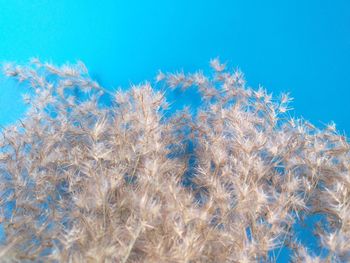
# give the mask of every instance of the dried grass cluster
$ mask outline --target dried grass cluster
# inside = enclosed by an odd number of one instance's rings
[[[28,114],[18,123],[3,129],[0,144],[0,217],[6,236],[0,247],[1,262],[259,262],[276,261],[281,247],[288,246],[293,252],[294,262],[344,262],[350,259],[350,147],[345,137],[337,133],[334,124],[322,130],[305,121],[291,118],[288,114],[290,98],[286,93],[276,100],[262,88],[255,90],[247,87],[240,71],[231,72],[216,59],[210,62],[214,73],[208,77],[199,72],[192,74],[165,74],[160,72],[156,79],[160,89],[152,88],[148,82],[125,91],[108,92],[91,80],[83,63],[58,67],[33,59],[29,65],[21,66],[9,64],[4,67],[6,75],[26,83],[33,89],[23,97],[29,106]],[[327,257],[313,256],[298,242],[293,227],[297,221],[314,214],[324,215],[324,220],[320,221],[316,233]],[[168,90],[196,88],[201,95],[202,102],[195,115],[185,109],[169,115],[166,99]]]

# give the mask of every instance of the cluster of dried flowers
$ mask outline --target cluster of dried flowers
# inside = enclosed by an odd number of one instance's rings
[[[289,118],[288,113],[290,99],[287,93],[277,100],[261,88],[255,90],[246,87],[240,71],[230,72],[217,59],[210,61],[214,73],[208,78],[200,72],[186,75],[182,73],[170,74],[159,73],[156,83],[163,83],[163,88],[155,89],[148,83],[111,94],[91,80],[83,63],[59,67],[35,59],[27,66],[5,65],[5,74],[26,83],[33,89],[23,98],[29,105],[28,115],[17,123],[3,129],[0,140],[0,219],[5,232],[0,248],[1,262],[178,262],[264,262],[276,260],[281,247],[290,247],[295,262],[340,262],[350,260],[350,148],[346,138],[336,132],[333,124],[322,130],[305,121]],[[323,215],[316,232],[321,246],[327,253],[324,257],[312,255],[298,242],[293,226],[297,221],[314,214]],[[170,114],[165,100],[168,90],[177,88],[197,88],[203,101],[195,115],[183,110]],[[110,98],[109,105],[101,103],[106,93]]]

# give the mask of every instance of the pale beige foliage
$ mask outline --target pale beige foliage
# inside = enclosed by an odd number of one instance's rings
[[[217,59],[210,61],[214,71],[212,76],[206,76],[201,72],[186,74],[182,72],[171,74],[160,72],[155,81],[167,87],[162,91],[146,83],[113,93],[105,90],[97,83],[91,80],[84,64],[57,66],[33,58],[28,66],[5,65],[5,74],[29,85],[33,90],[23,97],[30,107],[25,118],[13,125],[3,128],[0,143],[0,214],[6,237],[0,248],[0,257],[3,262],[259,262],[277,260],[280,247],[287,246],[294,251],[295,262],[344,262],[350,260],[350,154],[347,139],[338,133],[332,123],[322,131],[306,121],[289,118],[287,113],[291,99],[287,93],[276,100],[261,87],[257,91],[246,87],[243,75],[240,71],[231,72]],[[326,258],[313,256],[299,243],[292,227],[299,220],[313,214],[323,214],[326,220],[320,223],[317,231],[321,246],[329,251]],[[179,87],[183,89],[198,88],[203,102],[193,116],[184,110],[169,114],[166,99],[167,92]],[[101,106],[102,96],[108,94],[112,100],[111,106]],[[185,180],[190,181],[190,186],[185,186]]]

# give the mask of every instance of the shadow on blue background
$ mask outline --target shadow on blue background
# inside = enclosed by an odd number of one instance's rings
[[[74,62],[79,59],[85,62],[92,76],[107,88],[113,90],[120,86],[127,88],[130,84],[153,78],[159,69],[166,71],[208,69],[208,63],[210,59],[218,56],[232,66],[238,66],[245,74],[249,85],[256,87],[260,84],[277,95],[282,91],[289,91],[295,99],[293,105],[295,110],[292,114],[304,117],[317,125],[335,120],[340,131],[350,134],[350,111],[349,107],[350,91],[350,2],[343,0],[335,1],[303,0],[287,1],[229,1],[178,0],[166,1],[101,1],[79,0],[75,1],[21,0],[0,0],[0,61],[10,61],[25,62],[31,57],[36,56],[42,60],[60,64],[67,61]],[[20,102],[20,87],[0,77],[0,124],[5,125],[19,118],[25,109]],[[191,103],[191,97],[184,101]]]

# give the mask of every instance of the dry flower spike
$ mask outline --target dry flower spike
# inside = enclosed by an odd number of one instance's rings
[[[205,76],[199,71],[193,74],[159,72],[156,81],[167,87],[161,91],[149,83],[134,86],[129,90],[107,91],[97,83],[91,80],[84,64],[57,66],[35,59],[28,65],[5,64],[5,75],[26,83],[33,90],[23,97],[29,108],[26,116],[17,123],[3,129],[0,139],[0,216],[5,235],[0,246],[0,262],[253,262],[277,261],[282,247],[290,247],[295,262],[350,262],[350,147],[346,138],[338,134],[333,123],[322,130],[303,120],[289,118],[287,113],[291,99],[287,93],[276,99],[263,88],[256,90],[246,87],[241,71],[231,72],[217,59],[212,60],[213,76]],[[324,255],[312,255],[297,239],[293,224],[311,215],[322,215],[317,230],[319,245],[328,252]],[[177,88],[197,88],[202,97],[202,102],[195,114],[189,114],[186,109],[168,114],[167,92]],[[110,96],[112,103],[107,107],[101,107],[102,94]]]

